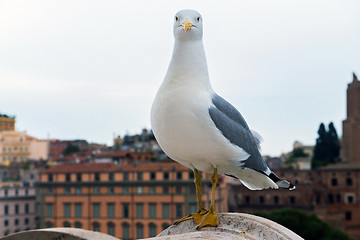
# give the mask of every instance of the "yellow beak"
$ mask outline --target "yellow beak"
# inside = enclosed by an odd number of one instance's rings
[[[184,20],[186,21],[180,26],[182,26],[184,31],[187,32],[189,29],[190,31],[193,26],[194,28],[194,25],[190,23],[188,19]]]

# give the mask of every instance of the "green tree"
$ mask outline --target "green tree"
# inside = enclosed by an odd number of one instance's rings
[[[325,125],[322,123],[320,124],[318,132],[318,137],[316,140],[316,144],[314,148],[314,152],[312,160],[312,168],[315,168],[338,162],[339,158],[340,148],[340,144],[336,130],[332,122],[329,125],[329,131],[325,130]]]
[[[350,240],[350,238],[344,233],[339,230],[332,227],[328,224],[322,221],[314,214],[308,214],[298,210],[287,208],[283,208],[285,209],[270,211],[272,212],[255,212],[254,214],[271,220],[278,223],[283,226],[291,230],[303,238],[307,240]]]
[[[65,156],[68,155],[75,153],[80,151],[79,147],[75,145],[73,145],[70,143],[69,143],[63,152],[63,153]]]

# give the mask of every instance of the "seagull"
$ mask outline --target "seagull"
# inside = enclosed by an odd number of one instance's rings
[[[262,139],[259,134],[251,130],[243,117],[238,110],[214,91],[210,83],[205,53],[202,40],[203,30],[203,17],[195,10],[182,10],[175,14],[173,30],[175,41],[171,60],[165,77],[155,97],[151,110],[151,126],[155,137],[163,151],[172,159],[193,170],[197,197],[197,212],[181,219],[177,220],[174,224],[193,218],[197,223],[197,229],[207,226],[218,226],[218,218],[214,206],[216,186],[218,179],[218,174],[224,174],[239,179],[243,185],[252,190],[258,190],[270,188],[276,189],[281,188],[292,190],[296,187],[285,180],[280,179],[275,173],[271,171],[264,161],[259,149]],[[202,204],[201,182],[201,176],[199,172],[213,173],[211,178],[212,186],[212,194],[211,203],[207,211]]]

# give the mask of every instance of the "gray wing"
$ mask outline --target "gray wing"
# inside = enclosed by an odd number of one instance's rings
[[[212,99],[214,106],[209,108],[209,113],[211,118],[215,125],[221,132],[231,143],[236,145],[243,149],[250,154],[249,158],[243,162],[243,166],[246,167],[265,172],[268,168],[261,155],[258,149],[257,145],[257,141],[252,134],[245,120],[236,108],[219,96],[215,94]]]

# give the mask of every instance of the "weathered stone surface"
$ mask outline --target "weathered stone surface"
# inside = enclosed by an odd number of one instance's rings
[[[118,240],[118,239],[109,235],[97,232],[74,228],[49,228],[45,229],[31,230],[12,234],[0,239],[3,240]]]
[[[274,222],[261,217],[254,216],[249,214],[235,213],[219,213],[219,225],[216,227],[205,227],[200,230],[196,230],[196,224],[194,220],[185,221],[175,226],[171,226],[163,231],[156,237],[147,239],[150,240],[189,240],[196,239],[219,240],[225,239],[228,240],[299,240],[303,239],[288,229]],[[31,230],[10,235],[1,239],[2,240],[87,240],[120,240],[107,234],[74,228],[49,228],[47,229]]]
[[[173,239],[177,240],[184,239],[209,239],[248,240],[257,240],[261,239],[278,240],[299,240],[303,238],[288,229],[274,222],[264,218],[248,214],[236,213],[219,213],[219,225],[216,227],[205,227],[200,230],[196,230],[196,222],[193,220],[182,222],[176,226],[171,226],[159,234],[154,240]]]

